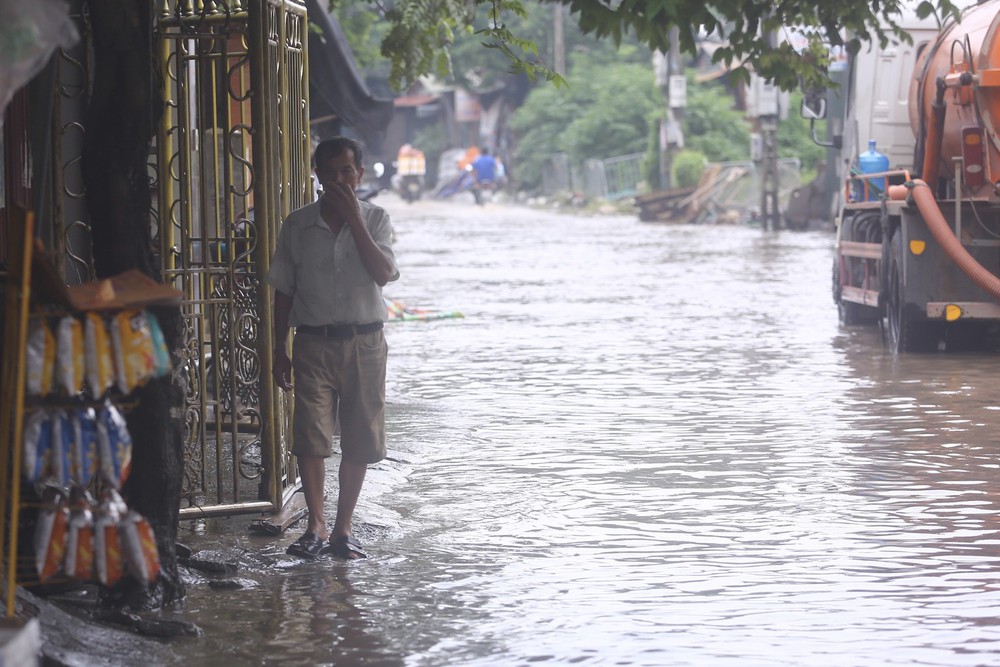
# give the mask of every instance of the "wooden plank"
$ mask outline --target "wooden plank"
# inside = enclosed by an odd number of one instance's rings
[[[840,254],[844,256],[878,260],[882,258],[882,247],[881,243],[870,243],[847,241],[840,241],[839,246]]]
[[[3,542],[6,594],[6,617],[14,617],[16,602],[16,583],[21,467],[26,374],[26,353],[33,245],[34,216],[32,212],[11,206],[8,228],[9,272],[4,288],[5,315],[2,348],[3,377],[0,381],[5,404],[0,412],[0,520],[7,529],[7,537]]]

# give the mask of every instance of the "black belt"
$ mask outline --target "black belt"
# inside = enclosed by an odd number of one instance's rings
[[[375,332],[383,329],[383,321],[372,322],[372,323],[356,325],[331,325],[315,326],[301,325],[296,327],[296,332],[298,332],[330,338],[346,340],[358,335]]]

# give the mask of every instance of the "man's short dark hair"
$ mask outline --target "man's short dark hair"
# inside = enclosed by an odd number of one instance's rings
[[[490,154],[490,150],[488,147],[484,147],[481,151],[481,154],[484,155],[488,155]]]
[[[346,150],[350,149],[353,153],[355,166],[360,169],[363,165],[363,150],[358,142],[350,138],[342,136],[338,136],[321,141],[317,146],[314,152],[313,161],[314,168],[318,168],[322,163],[331,158],[337,157]]]

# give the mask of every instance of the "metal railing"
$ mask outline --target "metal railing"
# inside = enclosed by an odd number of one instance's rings
[[[275,243],[279,224],[290,211],[312,200],[309,173],[308,74],[306,70],[307,20],[301,0],[250,0],[227,3],[178,1],[163,6],[157,33],[167,106],[157,140],[160,171],[158,202],[164,280],[184,292],[186,381],[185,414],[186,428],[182,518],[280,509],[298,486],[297,470],[292,456],[287,399],[271,384],[271,333],[269,300],[263,281]]]

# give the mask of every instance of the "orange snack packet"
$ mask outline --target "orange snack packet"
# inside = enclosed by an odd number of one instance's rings
[[[143,311],[132,309],[120,312],[113,320],[111,327],[115,364],[115,380],[119,390],[126,394],[145,383],[153,374],[155,366],[155,357],[153,341],[149,326]]]
[[[87,313],[84,328],[85,370],[87,385],[93,398],[100,398],[112,385],[114,378],[114,366],[111,343],[103,317],[96,313]]]
[[[119,526],[125,505],[118,493],[112,489],[108,489],[100,503],[95,520],[94,537],[94,555],[98,580],[106,586],[111,586],[118,582],[124,573],[124,558],[120,536]]]
[[[50,487],[45,492],[46,505],[38,512],[33,543],[35,554],[35,562],[40,582],[46,581],[55,575],[62,569],[66,547],[69,512],[65,497],[56,488]]]
[[[66,551],[65,571],[68,576],[85,581],[91,579],[94,573],[94,522],[91,508],[93,503],[86,490],[80,487],[74,487],[71,493],[70,510]]]
[[[134,510],[130,510],[123,519],[121,525],[122,539],[126,563],[129,572],[137,579],[144,582],[154,582],[160,570],[160,564],[154,532],[147,519]]]

